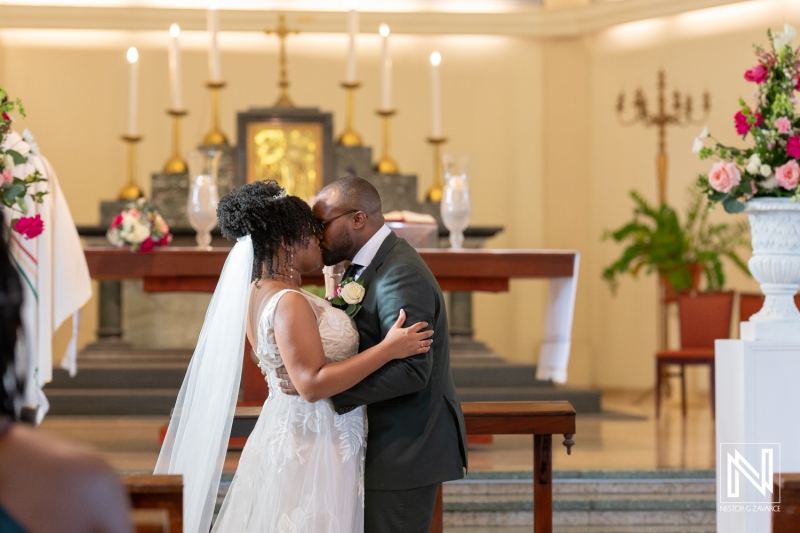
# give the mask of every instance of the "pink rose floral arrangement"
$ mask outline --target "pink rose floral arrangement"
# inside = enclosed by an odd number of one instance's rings
[[[128,248],[133,252],[146,253],[152,251],[155,247],[168,245],[172,239],[167,223],[158,212],[153,203],[143,197],[129,204],[126,209],[115,217],[106,234],[107,238],[112,245],[119,248]]]
[[[753,147],[744,149],[722,145],[705,130],[695,139],[693,152],[699,153],[701,159],[713,158],[717,159],[707,174],[700,175],[699,182],[711,202],[721,202],[728,213],[736,213],[744,210],[744,202],[754,197],[790,197],[796,200],[800,197],[800,165],[800,119],[795,112],[800,84],[800,47],[793,48],[792,43],[797,31],[787,23],[782,33],[767,31],[770,42],[769,51],[756,44],[754,52],[759,62],[743,74],[746,81],[756,84],[755,104],[752,108],[740,98],[740,109],[733,117],[735,131],[745,139],[750,135],[753,140]],[[713,146],[705,146],[706,139],[713,140]]]
[[[11,211],[10,228],[28,240],[34,238],[43,233],[44,227],[41,215],[29,216],[29,201],[40,204],[47,193],[45,189],[37,184],[47,181],[35,166],[34,161],[39,155],[39,147],[27,129],[20,135],[11,129],[14,120],[12,117],[15,112],[25,118],[25,111],[20,99],[10,100],[4,89],[0,88],[0,202]]]

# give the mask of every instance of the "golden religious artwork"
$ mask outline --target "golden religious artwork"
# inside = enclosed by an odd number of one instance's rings
[[[246,141],[240,144],[240,161],[245,167],[244,177],[247,183],[273,179],[286,188],[288,194],[299,196],[309,202],[325,184],[326,169],[332,165],[331,134],[331,115],[312,110],[271,108],[239,114],[239,125],[240,137]]]
[[[307,199],[316,194],[321,187],[322,169],[322,158],[319,152],[322,142],[322,129],[320,124],[285,124],[251,123],[248,127],[248,143],[253,146],[249,153],[247,182],[273,179],[286,188],[288,194],[295,195]]]

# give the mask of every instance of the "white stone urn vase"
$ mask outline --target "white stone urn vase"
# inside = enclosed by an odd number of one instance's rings
[[[746,202],[746,210],[748,214],[751,230],[753,254],[748,264],[749,269],[754,277],[760,284],[761,290],[765,297],[765,302],[761,310],[749,319],[751,323],[786,323],[786,326],[800,326],[800,312],[794,302],[794,297],[800,286],[800,202],[795,203],[789,198],[755,198]]]

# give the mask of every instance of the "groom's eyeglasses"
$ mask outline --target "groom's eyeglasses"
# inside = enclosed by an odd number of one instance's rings
[[[324,220],[320,221],[323,231],[325,231],[331,223],[340,218],[344,216],[358,212],[360,210],[353,209],[331,218]]]

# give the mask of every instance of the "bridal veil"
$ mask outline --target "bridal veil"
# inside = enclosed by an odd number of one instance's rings
[[[183,474],[184,492],[184,530],[193,533],[209,532],[240,385],[248,302],[254,257],[252,241],[249,235],[238,239],[228,256],[205,317],[204,323],[177,400],[155,470],[155,474]]]

